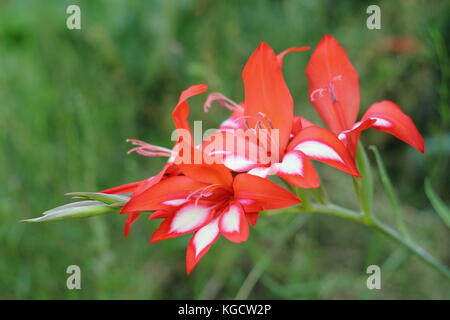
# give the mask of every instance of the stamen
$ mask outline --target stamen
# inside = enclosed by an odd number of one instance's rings
[[[204,104],[203,108],[205,112],[208,112],[209,110],[212,106],[213,102],[215,102],[231,111],[242,110],[243,108],[242,106],[228,98],[222,94],[217,92],[210,94]]]
[[[152,157],[157,156],[171,157],[172,155],[172,150],[166,148],[153,145],[147,143],[136,139],[128,139],[125,141],[133,143],[132,144],[138,146],[134,148],[133,148],[128,151],[128,154],[135,152],[144,156]]]
[[[328,92],[333,102],[337,102],[339,101],[335,93],[333,81],[342,80],[342,75],[338,75],[334,77],[333,77],[330,82],[326,87],[316,89],[311,92],[310,97],[311,101],[315,101],[315,95],[318,94],[319,94],[321,98],[323,96],[323,92]]]

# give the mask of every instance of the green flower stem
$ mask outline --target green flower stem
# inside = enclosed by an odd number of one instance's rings
[[[365,151],[364,145],[360,142],[358,142],[358,148],[356,158],[357,166],[362,176],[359,178],[353,177],[353,181],[354,187],[362,212],[368,219],[372,219],[373,213],[373,200],[374,188],[373,177],[369,160],[367,155]]]
[[[324,205],[330,202],[329,201],[327,193],[325,189],[322,184],[317,188],[310,189],[313,194],[316,198],[319,203],[323,205]]]
[[[369,149],[374,153],[380,176],[380,178],[385,189],[385,191],[391,204],[392,209],[397,226],[397,227],[401,233],[406,239],[411,240],[411,236],[410,236],[406,225],[402,217],[400,208],[395,190],[391,182],[388,174],[385,167],[380,154],[378,150],[375,146],[370,146]]]
[[[297,208],[288,208],[285,212],[308,213],[317,213],[330,215],[354,221],[365,225],[381,233],[406,248],[412,253],[414,254],[424,262],[433,268],[445,277],[450,280],[450,269],[417,245],[405,238],[399,233],[390,227],[375,218],[367,218],[367,215],[345,208],[332,204],[325,205],[313,204],[311,210],[304,210]]]
[[[403,237],[396,231],[387,225],[375,219],[371,227],[376,230],[407,248],[410,252],[414,254],[449,280],[450,280],[450,269],[428,253],[423,249],[415,244],[411,241]]]

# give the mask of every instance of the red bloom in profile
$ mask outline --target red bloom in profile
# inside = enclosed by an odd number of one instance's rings
[[[239,151],[235,149],[236,143],[231,145],[233,149],[227,149],[227,145],[218,145],[214,152],[224,154],[224,164],[233,171],[246,172],[263,177],[273,174],[277,175],[296,186],[304,188],[314,188],[319,187],[320,183],[318,176],[310,160],[318,160],[352,175],[359,176],[354,160],[342,142],[330,131],[317,126],[309,125],[303,128],[302,123],[294,114],[294,103],[282,73],[282,64],[284,56],[289,52],[306,50],[310,47],[291,48],[277,55],[270,46],[262,42],[249,58],[242,73],[245,92],[245,100],[243,104],[237,104],[217,93],[212,94],[206,102],[206,111],[213,101],[217,101],[234,112],[220,127],[221,131],[217,135],[234,130],[241,129],[248,133],[254,132],[256,136],[261,129],[270,131],[277,130],[278,137],[268,136],[269,143],[262,141],[257,141],[258,148],[264,148],[263,152],[272,155],[277,152],[277,160],[269,163],[261,163],[257,157],[244,157]],[[234,135],[236,140],[248,138],[244,136]],[[270,142],[276,141],[275,146]]]
[[[169,177],[152,186],[129,200],[121,212],[155,211],[148,219],[164,219],[159,228],[155,231],[150,240],[152,242],[168,239],[195,232],[188,246],[186,261],[187,274],[189,274],[197,263],[221,234],[229,240],[235,242],[241,242],[247,240],[249,229],[248,224],[255,225],[260,211],[287,207],[300,203],[300,199],[283,188],[266,179],[247,174],[239,174],[234,177],[226,167],[220,164],[211,165],[199,164],[179,164],[182,175]]]
[[[101,192],[111,194],[128,193],[132,193],[131,199],[135,197],[168,177],[177,176],[181,173],[178,168],[173,162],[174,155],[173,150],[153,145],[148,143],[133,139],[129,139],[130,142],[137,146],[127,153],[136,152],[142,155],[151,157],[158,156],[169,157],[168,161],[162,170],[156,175],[144,180],[115,187],[101,191]],[[190,110],[188,99],[204,92],[208,89],[208,86],[203,84],[199,84],[190,87],[182,92],[172,114],[173,119],[176,129],[184,129],[190,131],[188,117]],[[127,218],[124,227],[124,232],[125,236],[128,236],[130,232],[132,224],[138,219],[141,213],[137,212],[126,212],[122,209],[121,213],[127,213]]]
[[[371,105],[365,113],[360,121],[356,122],[360,106],[360,95],[358,75],[348,58],[346,51],[332,35],[325,35],[315,49],[307,66],[306,73],[309,80],[309,95],[311,103],[327,126],[333,132],[346,144],[353,156],[356,154],[357,144],[360,133],[364,130],[370,128],[389,133],[412,146],[421,152],[424,152],[424,141],[413,122],[395,103],[385,100]]]

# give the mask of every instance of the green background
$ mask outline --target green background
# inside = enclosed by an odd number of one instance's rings
[[[374,131],[364,132],[363,143],[378,145],[402,204],[402,212],[416,241],[446,264],[450,265],[449,230],[432,208],[424,192],[423,181],[428,177],[437,193],[448,203],[450,138],[449,79],[449,1],[205,1],[74,1],[0,1],[0,290],[0,299],[195,299],[199,298],[306,299],[406,299],[449,299],[450,283],[400,247],[365,227],[332,217],[290,214],[261,218],[245,244],[235,244],[220,238],[190,276],[185,276],[185,250],[189,236],[151,244],[146,242],[157,225],[156,221],[138,220],[129,238],[122,235],[124,217],[114,214],[86,219],[38,224],[20,224],[17,220],[38,216],[41,212],[66,202],[63,193],[71,191],[93,191],[149,177],[162,167],[164,159],[127,155],[126,138],[137,138],[170,148],[173,125],[170,115],[181,91],[193,84],[203,83],[237,101],[244,97],[240,74],[245,61],[261,41],[266,41],[278,52],[291,46],[316,45],[324,33],[331,33],[346,49],[360,76],[362,112],[373,102],[385,99],[395,101],[412,117],[426,140],[427,152],[423,155],[387,134]],[[295,101],[297,114],[318,120],[307,100],[307,83],[304,71],[310,52],[290,54],[285,60],[285,76]],[[334,202],[357,209],[351,178],[336,170],[317,164],[323,182]],[[204,96],[191,100],[192,120],[204,120],[204,128],[217,126],[228,113],[218,108],[205,115],[201,109]],[[376,214],[392,225],[392,211],[376,174]],[[82,269],[82,290],[66,289],[66,268],[74,263]],[[71,3],[81,6],[82,30],[66,29],[66,9]],[[382,290],[368,290],[366,268],[373,263],[382,268]],[[371,3],[381,6],[382,30],[368,30],[366,9]],[[409,44],[404,52],[393,51],[396,37],[408,37]]]

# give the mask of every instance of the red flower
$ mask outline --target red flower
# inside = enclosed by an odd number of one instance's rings
[[[286,53],[306,50],[310,47],[290,48],[277,56],[270,46],[262,42],[251,56],[245,66],[242,74],[245,91],[245,102],[240,105],[217,93],[210,95],[205,106],[207,111],[213,101],[218,101],[233,112],[232,116],[221,125],[221,131],[215,135],[223,135],[231,130],[242,129],[248,132],[253,131],[256,137],[259,130],[265,129],[270,132],[274,129],[278,130],[278,137],[269,136],[269,142],[277,141],[276,145],[257,141],[258,147],[273,158],[273,154],[277,151],[278,159],[268,163],[261,163],[260,158],[244,156],[235,147],[236,143],[227,149],[228,145],[217,145],[212,152],[224,154],[224,164],[233,171],[244,172],[264,177],[275,173],[293,185],[305,188],[316,188],[320,184],[318,176],[310,160],[316,160],[326,163],[352,175],[359,176],[354,160],[342,142],[331,132],[317,126],[302,127],[302,121],[297,121],[294,115],[294,106],[292,98],[282,73],[282,62]],[[233,139],[244,139],[247,137],[235,135]]]
[[[421,152],[424,152],[424,141],[413,122],[395,103],[386,100],[376,103],[369,107],[360,121],[356,122],[360,106],[360,96],[358,75],[348,58],[345,49],[331,35],[325,35],[315,49],[307,66],[306,73],[309,80],[309,91],[310,101],[329,129],[335,133],[348,147],[353,156],[356,154],[357,144],[360,133],[366,129],[371,128],[389,133],[412,146]]]
[[[254,225],[261,210],[276,209],[291,206],[301,202],[295,195],[268,180],[247,174],[239,174],[234,177],[228,169],[222,165],[183,164],[178,167],[183,175],[168,177],[139,194],[132,197],[123,208],[122,212],[155,211],[148,219],[165,219],[149,240],[153,242],[168,239],[195,232],[188,246],[186,261],[187,274],[189,274],[197,263],[221,234],[231,241],[240,242],[247,240],[249,230],[248,223]]]
[[[119,186],[101,191],[101,192],[110,194],[127,193],[133,193],[131,198],[135,197],[158,183],[168,177],[180,175],[180,172],[177,166],[173,164],[173,152],[169,149],[153,145],[134,139],[127,140],[138,146],[129,151],[128,153],[135,152],[145,156],[164,156],[169,158],[168,162],[160,172],[156,175],[144,180]],[[190,87],[182,92],[172,114],[174,123],[176,129],[185,129],[190,131],[188,117],[190,109],[187,100],[191,97],[202,93],[208,89],[207,85],[199,84]],[[127,216],[124,227],[124,235],[128,236],[130,232],[132,224],[138,219],[141,213],[137,212],[126,212],[122,209],[121,213],[127,213]]]

